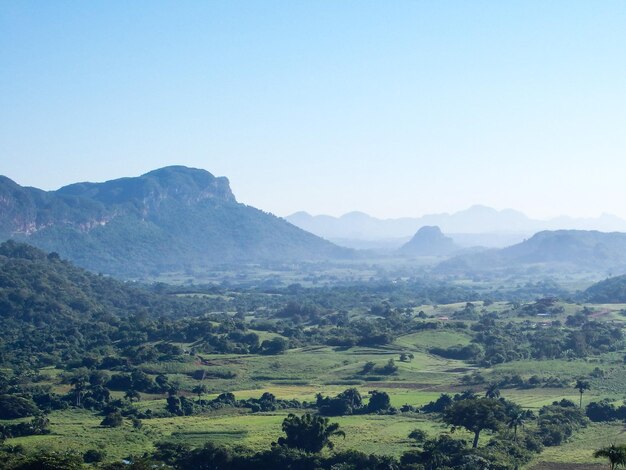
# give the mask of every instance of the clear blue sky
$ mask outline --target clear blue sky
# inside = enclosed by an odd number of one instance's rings
[[[140,174],[161,166],[179,164],[203,168],[229,178],[239,200],[282,216],[298,210],[336,215],[359,209],[382,218],[462,209],[476,203],[520,209],[532,216],[616,214],[626,218],[626,1],[343,1],[119,1],[0,1],[0,172],[22,184],[51,189],[76,181],[97,181]]]

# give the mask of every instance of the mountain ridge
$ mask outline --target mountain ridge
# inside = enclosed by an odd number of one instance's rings
[[[53,191],[23,187],[6,177],[0,180],[0,240],[12,238],[29,243],[48,251],[56,251],[66,258],[87,269],[125,277],[176,271],[200,270],[222,264],[311,261],[352,256],[352,250],[336,246],[273,215],[237,202],[226,177],[214,177],[209,171],[179,166],[172,166],[158,169],[137,177],[128,177],[97,183],[75,183]]]
[[[514,209],[497,210],[483,205],[474,205],[466,209],[452,213],[427,214],[420,217],[407,217],[384,219],[372,217],[362,212],[350,212],[338,217],[323,215],[314,216],[304,211],[297,212],[286,217],[288,221],[310,232],[328,239],[360,240],[409,239],[421,226],[439,226],[443,232],[452,237],[457,244],[468,247],[483,242],[485,246],[501,247],[519,242],[542,230],[574,229],[583,230],[626,231],[626,221],[616,216],[604,213],[597,218],[574,218],[567,216],[561,216],[546,220],[533,219]]]
[[[540,231],[523,242],[501,249],[493,249],[476,253],[462,254],[451,258],[439,264],[435,270],[443,273],[476,272],[530,268],[531,267],[546,267],[557,268],[563,272],[570,271],[588,271],[608,273],[618,272],[622,273],[626,272],[626,233],[577,230]]]

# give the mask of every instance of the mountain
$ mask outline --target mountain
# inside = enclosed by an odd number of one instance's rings
[[[101,183],[77,183],[52,191],[23,187],[5,177],[0,177],[0,240],[13,239],[24,241],[48,251],[53,251],[87,269],[125,277],[194,270],[205,270],[220,264],[229,264],[312,261],[352,256],[352,252],[304,231],[280,218],[237,202],[226,178],[214,176],[207,171],[179,166],[172,166],[150,172],[142,176],[118,179]]]
[[[323,215],[313,216],[305,212],[298,212],[285,218],[293,224],[317,235],[347,246],[357,246],[364,240],[374,241],[387,240],[390,247],[393,243],[398,247],[422,226],[438,226],[460,246],[467,247],[482,245],[488,247],[503,247],[520,242],[535,233],[544,230],[573,229],[581,230],[626,231],[626,221],[606,213],[597,218],[582,218],[560,217],[545,221],[533,219],[518,211],[510,209],[498,210],[480,205],[476,205],[467,209],[450,214],[431,214],[416,218],[378,219],[361,212],[352,212],[339,217]]]
[[[609,278],[594,284],[588,288],[582,293],[581,298],[584,302],[601,303],[626,303],[626,275],[617,276]]]
[[[607,233],[596,231],[564,230],[542,231],[521,243],[502,249],[496,249],[477,253],[460,255],[441,263],[437,269],[441,271],[481,271],[499,269],[519,269],[531,266],[539,266],[558,267],[563,270],[585,270],[597,272],[626,272],[626,233],[616,232]]]
[[[439,227],[435,226],[424,226],[418,230],[414,237],[399,249],[398,253],[404,256],[444,256],[449,255],[458,249],[453,240],[442,233]]]

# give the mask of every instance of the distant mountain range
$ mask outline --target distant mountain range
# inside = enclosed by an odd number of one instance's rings
[[[207,171],[179,166],[172,166],[153,171],[138,177],[123,178],[101,183],[76,183],[52,192],[21,186],[6,177],[0,177],[0,240],[14,239],[27,242],[48,251],[53,251],[87,269],[124,277],[184,271],[205,270],[218,264],[310,261],[351,257],[353,252],[311,234],[273,215],[237,202],[225,177],[215,177]]]
[[[411,238],[422,226],[437,226],[460,246],[468,247],[472,246],[503,247],[517,243],[539,231],[567,229],[577,230],[626,231],[626,221],[610,214],[604,214],[596,218],[573,218],[564,216],[545,221],[530,218],[521,212],[510,209],[498,210],[486,206],[477,205],[452,214],[431,214],[416,218],[379,219],[360,212],[351,212],[339,217],[324,215],[313,216],[305,212],[298,212],[286,217],[289,222],[305,230],[342,245],[361,248],[381,248],[396,249]]]

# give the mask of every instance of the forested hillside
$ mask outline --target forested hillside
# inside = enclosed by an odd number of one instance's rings
[[[135,178],[124,178],[103,183],[78,183],[50,192],[20,186],[6,177],[0,178],[0,239],[14,238],[59,254],[90,270],[123,277],[157,275],[164,272],[201,271],[217,265],[231,264],[300,262],[352,257],[351,250],[342,248],[304,231],[277,217],[236,201],[226,178],[217,178],[203,170],[176,166],[159,169]]]
[[[63,260],[55,253],[47,254],[31,246],[8,241],[0,245],[0,317],[2,321],[2,331],[0,335],[0,363],[9,364],[23,363],[33,365],[56,364],[79,359],[92,351],[109,352],[121,347],[113,342],[141,334],[139,325],[146,319],[170,318],[202,314],[206,307],[201,300],[160,295],[101,275],[94,275]]]
[[[586,301],[598,303],[626,303],[626,275],[622,275],[606,279],[595,284],[586,289],[582,294],[582,299]]]

